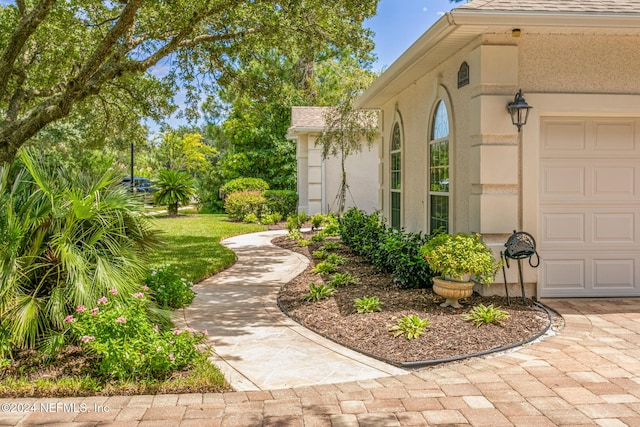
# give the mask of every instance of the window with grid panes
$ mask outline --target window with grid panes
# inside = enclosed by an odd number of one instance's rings
[[[432,232],[440,228],[444,228],[445,232],[449,232],[449,190],[450,186],[449,165],[449,121],[446,106],[444,102],[440,100],[435,111],[432,123],[431,135],[429,146],[429,215],[430,231]]]
[[[391,201],[390,205],[391,209],[391,226],[397,229],[401,229],[401,162],[401,133],[399,123],[394,125],[391,141],[391,152],[390,154],[391,160],[390,197]]]

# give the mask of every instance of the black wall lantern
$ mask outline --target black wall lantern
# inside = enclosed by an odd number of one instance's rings
[[[519,90],[515,97],[513,102],[509,102],[507,106],[507,110],[509,111],[513,125],[517,126],[519,133],[522,126],[526,124],[528,120],[529,110],[533,108],[527,104],[522,94],[522,90]]]

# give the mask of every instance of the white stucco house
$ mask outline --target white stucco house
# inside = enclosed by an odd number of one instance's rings
[[[541,261],[539,269],[524,267],[528,295],[535,294],[539,297],[579,297],[640,296],[640,0],[473,0],[454,9],[436,22],[360,97],[357,107],[380,110],[380,208],[393,226],[428,232],[443,225],[450,232],[480,232],[497,254],[513,230],[525,230],[536,238]],[[506,108],[520,89],[531,110],[527,122],[519,132]],[[514,267],[507,282],[517,283]],[[500,294],[503,285],[491,285]]]
[[[338,207],[336,198],[341,184],[341,161],[339,157],[322,158],[322,146],[316,146],[316,140],[321,134],[325,128],[325,119],[326,107],[292,107],[292,117],[291,126],[288,130],[287,137],[296,142],[297,174],[297,191],[299,196],[298,211],[303,211],[311,215],[319,213],[336,212]],[[379,155],[377,142],[369,146],[364,140],[362,152],[350,155],[346,159],[345,166],[349,191],[346,196],[346,209],[354,206],[371,213],[378,208],[379,197],[378,174]]]

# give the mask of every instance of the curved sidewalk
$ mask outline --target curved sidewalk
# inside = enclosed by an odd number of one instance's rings
[[[0,425],[94,426],[101,425],[149,427],[166,426],[229,427],[278,426],[296,427],[315,426],[537,426],[640,426],[640,298],[543,300],[545,304],[562,315],[565,325],[559,334],[512,351],[392,375],[368,360],[341,354],[342,350],[307,333],[279,312],[274,301],[280,284],[304,268],[304,259],[267,243],[274,233],[229,238],[225,243],[239,254],[239,263],[199,287],[198,305],[202,308],[186,314],[193,327],[200,324],[215,332],[214,343],[235,375],[245,374],[232,382],[240,387],[255,388],[271,381],[304,381],[308,372],[303,372],[292,379],[275,378],[267,369],[256,375],[253,365],[275,366],[278,373],[285,373],[308,354],[317,352],[340,354],[339,363],[357,363],[374,378],[342,381],[339,376],[345,373],[328,364],[320,381],[310,380],[303,386],[275,386],[267,390],[162,395],[0,399]],[[278,352],[260,346],[269,337],[291,338],[291,334],[300,336]],[[255,346],[243,344],[241,338],[248,338]],[[359,375],[360,371],[347,371],[346,375]]]
[[[199,330],[207,330],[216,354],[213,360],[221,369],[234,389],[238,391],[275,389],[365,380],[406,373],[406,371],[340,346],[306,329],[283,314],[277,305],[277,295],[280,288],[304,270],[308,264],[307,258],[297,253],[279,248],[270,242],[275,236],[284,235],[287,231],[268,231],[237,236],[226,239],[221,242],[236,253],[237,261],[228,269],[193,286],[197,294],[193,302],[184,312],[186,325]]]

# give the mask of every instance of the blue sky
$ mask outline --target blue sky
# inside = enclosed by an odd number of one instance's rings
[[[378,7],[377,15],[364,23],[377,34],[374,36],[375,50],[378,60],[375,65],[377,69],[389,66],[431,26],[444,14],[457,5],[447,0],[380,0]]]

